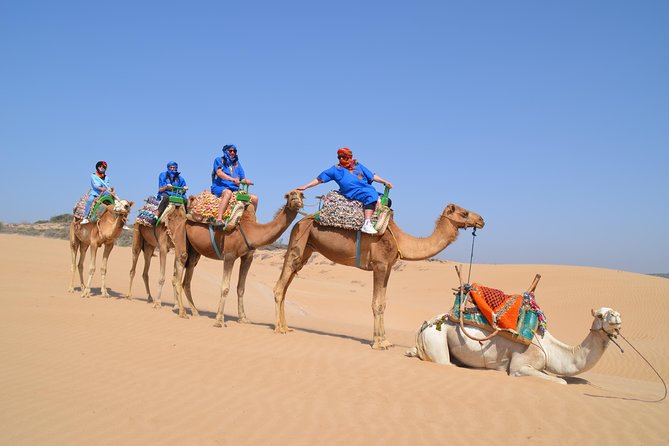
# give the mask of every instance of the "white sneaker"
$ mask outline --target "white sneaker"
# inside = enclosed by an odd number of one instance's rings
[[[366,220],[360,230],[365,233],[370,234],[377,234],[378,231],[372,225],[370,220]]]
[[[85,218],[81,220],[80,224],[85,224],[89,223],[89,220],[86,218]]]

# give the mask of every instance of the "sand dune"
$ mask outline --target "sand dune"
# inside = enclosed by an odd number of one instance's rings
[[[3,312],[0,316],[0,444],[95,445],[272,444],[481,444],[489,442],[548,444],[667,444],[669,440],[669,403],[650,403],[664,394],[664,387],[649,367],[623,342],[624,354],[612,345],[594,369],[570,380],[566,386],[529,378],[510,378],[505,373],[436,365],[403,356],[422,321],[451,308],[452,288],[459,284],[451,262],[401,262],[390,277],[385,329],[396,346],[388,351],[372,351],[371,273],[336,265],[316,255],[289,288],[286,310],[288,325],[296,330],[284,336],[273,333],[274,305],[272,289],[279,274],[282,251],[257,251],[248,281],[244,305],[251,324],[237,324],[237,298],[233,290],[226,305],[227,328],[213,328],[223,263],[202,258],[193,279],[194,298],[202,317],[182,320],[172,311],[173,295],[168,281],[163,292],[164,308],[157,310],[148,305],[139,273],[135,278],[133,301],[120,298],[128,289],[130,249],[116,246],[109,261],[108,282],[113,299],[99,298],[99,270],[93,280],[93,297],[87,300],[66,292],[70,277],[68,242],[60,240],[0,234]],[[669,279],[605,269],[550,265],[476,265],[471,280],[510,292],[525,291],[536,273],[543,275],[537,290],[537,301],[547,315],[550,333],[567,343],[576,345],[587,335],[591,320],[590,309],[608,305],[622,314],[624,336],[645,355],[663,377],[669,377],[669,339],[663,318],[669,308]],[[151,290],[157,291],[158,261],[151,266]]]

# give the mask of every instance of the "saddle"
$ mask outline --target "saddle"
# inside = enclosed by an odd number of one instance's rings
[[[217,197],[213,194],[206,190],[192,197],[189,203],[189,212],[186,217],[192,221],[202,223],[213,224],[217,218],[219,204],[221,199]],[[228,206],[223,215],[223,219],[226,223],[226,230],[235,227],[238,223],[249,202],[248,194],[243,191],[233,193]]]
[[[509,295],[500,290],[483,286],[474,283],[464,287],[466,295],[462,296],[459,290],[455,293],[455,301],[448,318],[454,322],[459,322],[460,318],[461,299],[465,299],[463,314],[463,320],[464,324],[478,327],[488,331],[499,330],[499,334],[513,341],[526,345],[531,344],[533,338],[538,329],[542,334],[546,326],[546,319],[544,314],[536,303],[533,290],[522,294]]]
[[[108,195],[103,195],[96,197],[92,204],[88,215],[84,215],[85,213],[86,203],[89,197],[90,191],[88,191],[76,202],[73,208],[73,215],[76,220],[80,220],[86,217],[92,222],[97,221],[106,210],[106,204],[114,204],[114,199]]]
[[[364,216],[362,203],[356,200],[352,200],[347,198],[337,191],[334,190],[327,193],[322,199],[322,206],[319,212],[315,214],[314,218],[320,225],[353,230],[359,230],[362,226],[364,222]],[[391,208],[381,203],[381,197],[377,202],[377,206],[372,216],[372,223],[380,236],[384,233],[391,218],[392,218],[393,212]]]
[[[158,209],[160,202],[155,196],[149,196],[145,201],[145,203],[140,210],[139,208],[137,219],[136,217],[136,222],[142,225],[147,226],[155,226],[158,219]]]

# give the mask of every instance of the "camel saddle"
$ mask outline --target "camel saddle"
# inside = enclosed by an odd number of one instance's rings
[[[84,215],[85,213],[86,203],[89,197],[90,190],[83,195],[82,195],[73,208],[73,215],[75,219],[80,220],[85,217],[93,222],[97,221],[106,210],[106,204],[114,204],[114,199],[108,195],[101,195],[95,198],[92,204],[88,215]]]
[[[192,221],[210,224],[214,223],[217,217],[220,198],[206,190],[192,197],[189,202],[189,211],[187,218]],[[228,206],[223,215],[223,219],[226,223],[226,228],[229,229],[235,226],[239,221],[248,203],[245,199],[243,202],[240,198],[245,192],[233,193]]]
[[[145,203],[139,211],[136,221],[138,223],[145,226],[154,226],[158,219],[158,208],[161,201],[154,196],[149,196],[145,201]]]
[[[323,226],[327,226],[353,230],[359,230],[362,226],[364,222],[364,216],[362,203],[356,200],[352,200],[347,198],[337,191],[334,190],[327,193],[322,199],[322,206],[319,212],[317,212],[313,219]],[[392,209],[387,206],[381,204],[379,199],[376,209],[372,216],[372,222],[379,235],[383,234],[393,213]]]
[[[533,292],[509,295],[500,290],[483,286],[474,283],[470,286],[465,286],[465,306],[463,312],[463,320],[464,324],[475,326],[490,331],[500,329],[499,334],[515,342],[527,345],[531,343],[537,329],[544,330],[546,323],[545,316],[536,303]],[[455,301],[448,318],[454,322],[459,322],[462,294],[458,291],[455,295]]]

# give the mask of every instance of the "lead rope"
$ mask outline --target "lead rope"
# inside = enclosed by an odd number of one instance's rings
[[[474,248],[474,243],[476,235],[476,227],[473,228],[472,239],[471,252],[470,257],[470,261],[468,275],[467,284],[471,283],[470,281],[473,258]]]

